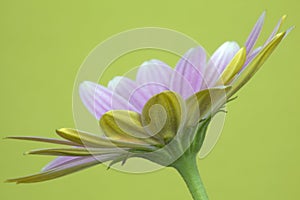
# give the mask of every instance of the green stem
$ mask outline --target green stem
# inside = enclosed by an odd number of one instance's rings
[[[199,173],[196,160],[196,156],[190,156],[183,156],[173,164],[173,167],[179,172],[181,176],[184,180],[194,200],[208,200],[208,196],[207,195],[203,184]]]

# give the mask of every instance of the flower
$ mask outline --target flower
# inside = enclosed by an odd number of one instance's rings
[[[186,161],[189,156],[195,157],[202,145],[208,125],[211,119],[232,97],[241,87],[245,85],[258,70],[290,30],[281,32],[279,30],[286,16],[282,17],[269,37],[263,45],[256,48],[254,47],[261,31],[265,16],[264,12],[258,20],[244,45],[240,47],[236,42],[224,42],[213,54],[208,60],[205,50],[201,46],[190,49],[179,61],[174,70],[160,60],[151,60],[144,63],[140,66],[135,81],[125,77],[116,77],[110,81],[107,87],[86,81],[80,85],[79,92],[83,103],[99,122],[103,135],[98,135],[70,128],[64,128],[56,130],[57,134],[64,139],[55,139],[36,137],[8,137],[14,139],[37,141],[63,145],[70,147],[32,150],[26,154],[34,154],[58,156],[38,173],[33,175],[8,180],[8,182],[27,183],[44,181],[60,177],[101,163],[110,161],[110,166],[119,162],[124,162],[131,157],[138,157],[150,160],[161,165],[174,167],[179,171],[188,183],[182,160]],[[197,195],[193,194],[195,200]]]

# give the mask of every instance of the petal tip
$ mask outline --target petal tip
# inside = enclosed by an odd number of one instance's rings
[[[284,22],[286,20],[287,16],[285,13],[281,18],[282,22]]]
[[[3,182],[5,183],[14,183],[18,184],[18,182],[16,180],[12,179],[8,179]]]

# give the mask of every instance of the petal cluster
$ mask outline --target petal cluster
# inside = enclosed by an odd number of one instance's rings
[[[135,80],[124,77],[116,77],[110,81],[107,87],[92,82],[86,81],[80,85],[79,93],[83,103],[89,111],[99,122],[103,135],[98,135],[68,128],[59,129],[55,132],[64,139],[54,139],[34,137],[9,137],[15,139],[38,141],[68,146],[63,148],[40,149],[27,152],[30,154],[36,154],[58,156],[39,173],[31,176],[7,180],[11,182],[23,183],[36,182],[53,179],[97,164],[109,161],[113,164],[119,162],[124,162],[130,157],[142,157],[163,165],[171,165],[172,159],[176,159],[188,149],[190,145],[199,151],[200,146],[195,139],[200,138],[203,143],[203,136],[197,136],[198,132],[204,132],[203,127],[207,127],[209,121],[236,92],[249,81],[275,49],[289,31],[279,33],[280,28],[286,16],[282,17],[269,37],[263,45],[255,47],[256,42],[260,34],[265,16],[264,12],[258,20],[245,43],[241,48],[236,42],[225,42],[209,58],[202,46],[189,49],[178,62],[174,69],[163,62],[158,60],[151,60],[143,63],[139,68]],[[167,150],[154,153],[165,148]]]

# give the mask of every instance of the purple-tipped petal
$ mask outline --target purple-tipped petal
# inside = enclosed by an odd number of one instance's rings
[[[264,11],[257,21],[250,34],[248,37],[248,38],[245,44],[247,54],[249,54],[254,46],[259,36],[262,29],[263,23],[264,23],[265,15],[266,14]]]
[[[233,42],[226,42],[219,47],[213,54],[206,67],[205,72],[203,79],[203,83],[201,85],[201,89],[206,89],[206,88],[214,86],[216,82],[226,67],[228,65],[240,48],[238,44],[236,42],[232,41]]]
[[[98,84],[92,82],[86,81],[80,85],[79,89],[79,93],[82,101],[86,107],[90,112],[90,113],[94,115],[96,119],[100,119],[103,114],[108,111],[113,109],[117,110],[123,110],[121,109],[127,110],[138,111],[131,104],[122,97],[121,96]]]
[[[171,68],[166,64],[161,61],[157,60],[152,60],[145,62],[141,65],[139,69],[136,77],[136,81],[139,85],[142,84],[152,83],[156,83],[163,86],[168,88],[173,71],[173,69]]]
[[[184,82],[189,82],[188,86],[190,86],[191,87],[193,92],[198,92],[200,89],[204,73],[204,71],[206,63],[206,55],[205,51],[202,47],[198,46],[200,47],[193,48],[188,51],[179,61],[176,66],[175,70],[178,74],[182,76],[179,80],[184,80]],[[187,83],[181,83],[177,78],[173,78],[171,81],[172,89],[180,94],[183,94],[183,96],[189,96],[193,94],[184,94],[186,89],[186,88],[182,86]]]

